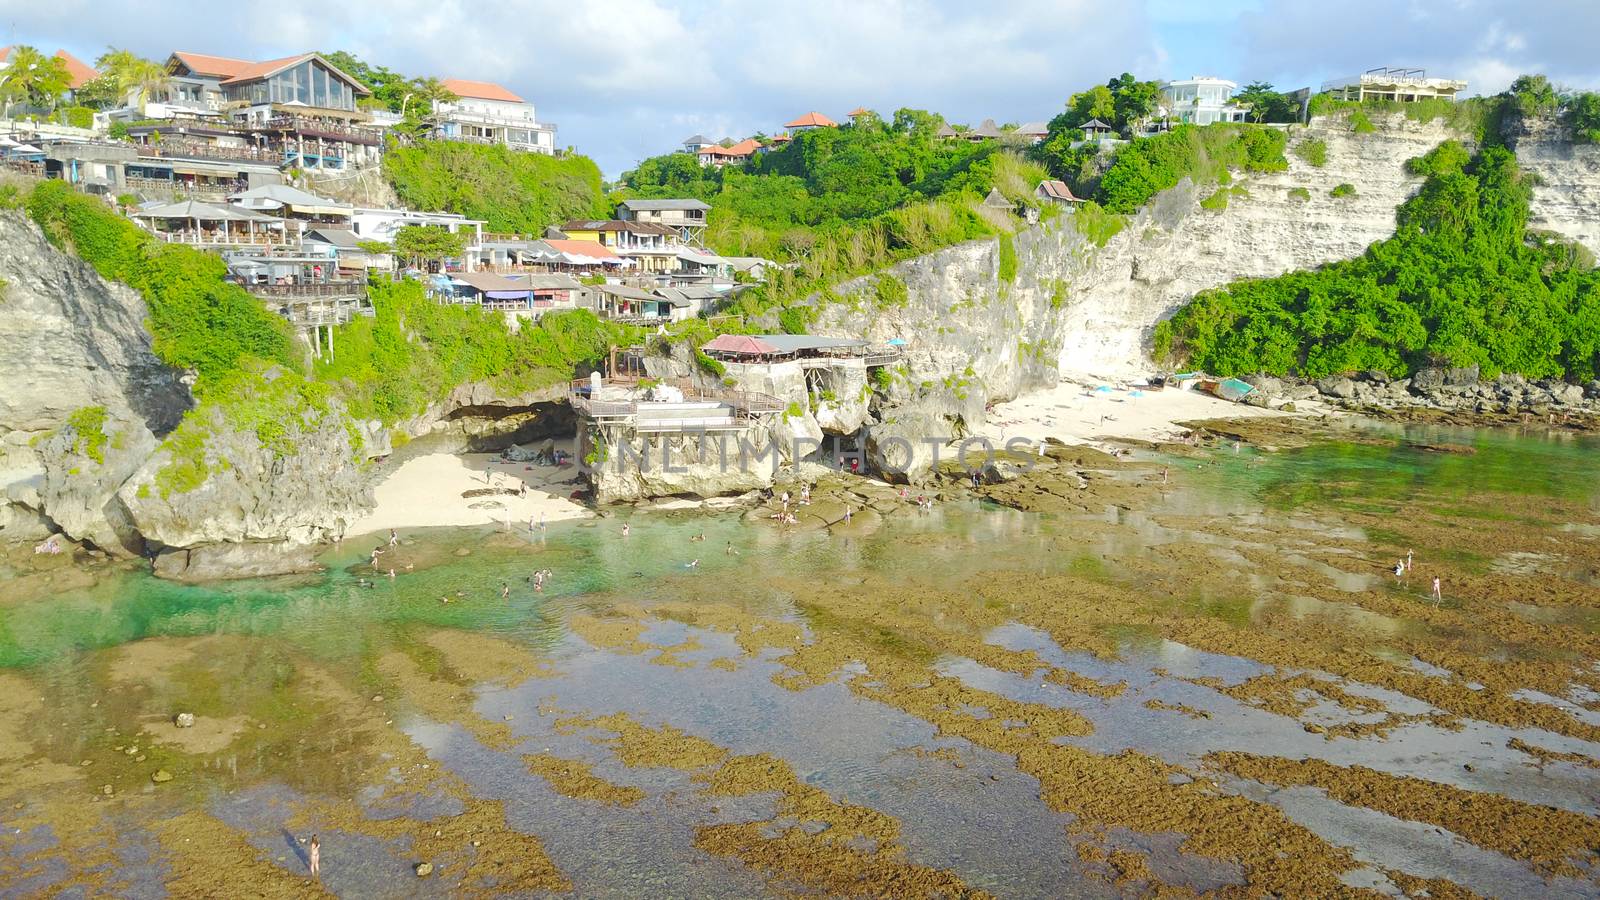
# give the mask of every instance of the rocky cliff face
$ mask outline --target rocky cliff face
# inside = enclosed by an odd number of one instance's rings
[[[1154,327],[1201,291],[1241,279],[1269,277],[1356,256],[1394,232],[1396,209],[1418,189],[1422,180],[1407,173],[1404,164],[1449,138],[1462,139],[1440,120],[1424,124],[1396,115],[1376,120],[1377,131],[1358,135],[1344,119],[1330,118],[1290,131],[1287,171],[1238,177],[1226,189],[1226,207],[1213,210],[1201,205],[1220,188],[1181,182],[1130,219],[1101,247],[1081,235],[1070,213],[1015,236],[1016,278],[1001,278],[1001,242],[976,242],[939,251],[887,270],[907,286],[905,304],[887,307],[874,303],[876,275],[845,283],[834,290],[846,302],[821,304],[813,332],[909,342],[907,357],[867,434],[877,429],[882,440],[944,424],[957,435],[963,423],[980,422],[986,401],[1012,398],[1025,390],[1055,382],[1062,371],[1120,377],[1150,371],[1149,340]],[[1600,241],[1600,147],[1574,146],[1561,131],[1544,125],[1513,137],[1519,158],[1540,180],[1532,205],[1532,223],[1595,247]],[[905,466],[889,465],[890,474],[926,475],[925,461],[912,460]],[[1309,142],[1322,142],[1326,158],[1314,165],[1303,151]],[[1334,198],[1334,187],[1349,184],[1355,193]]]
[[[1374,133],[1356,134],[1342,119],[1324,119],[1290,132],[1287,172],[1241,176],[1229,187],[1226,209],[1211,212],[1199,204],[1218,189],[1184,183],[1168,191],[1130,220],[1104,247],[1083,253],[1084,264],[1072,277],[1074,291],[1066,313],[1067,334],[1058,359],[1063,371],[1120,375],[1146,369],[1150,334],[1157,322],[1171,315],[1198,292],[1240,279],[1270,277],[1360,255],[1370,244],[1394,233],[1396,208],[1415,192],[1423,180],[1405,172],[1405,163],[1454,135],[1441,122],[1417,123],[1395,115]],[[1324,142],[1326,163],[1313,166],[1297,150],[1310,141]],[[1336,198],[1330,192],[1341,183],[1353,186],[1355,195]]]
[[[155,435],[170,432],[193,402],[180,373],[164,365],[151,351],[151,334],[143,327],[148,308],[134,290],[102,280],[85,262],[57,251],[21,213],[0,213],[0,372],[5,373],[5,389],[0,391],[0,541],[33,540],[58,529],[75,539],[90,541],[111,553],[137,552],[138,542],[114,497],[121,480],[153,445]],[[78,435],[67,427],[75,412],[93,410],[99,436]],[[81,451],[94,444],[98,460]]]
[[[1511,136],[1519,163],[1537,178],[1530,207],[1529,227],[1555,232],[1584,245],[1590,252],[1600,256],[1600,145],[1573,143],[1567,129],[1548,120],[1528,124]]]

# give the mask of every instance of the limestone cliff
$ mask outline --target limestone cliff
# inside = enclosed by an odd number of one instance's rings
[[[1536,178],[1530,209],[1529,227],[1554,232],[1580,243],[1600,257],[1600,145],[1574,143],[1568,130],[1551,121],[1542,120],[1524,124],[1510,135],[1520,164]]]
[[[170,431],[193,402],[180,373],[164,365],[152,352],[145,303],[135,290],[105,281],[87,264],[50,246],[38,228],[16,212],[0,213],[0,373],[4,373],[5,389],[0,391],[0,541],[33,540],[57,529],[113,553],[136,552],[137,542],[128,532],[114,495],[121,480],[158,435]],[[91,412],[98,436],[63,433],[75,413]],[[81,452],[93,444],[97,460]]]

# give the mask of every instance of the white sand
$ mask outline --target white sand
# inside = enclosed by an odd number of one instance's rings
[[[993,406],[984,426],[974,431],[999,447],[1012,438],[1023,438],[1036,443],[1050,436],[1068,444],[1101,444],[1112,436],[1151,441],[1171,440],[1186,430],[1175,423],[1200,419],[1287,416],[1322,410],[1317,404],[1296,403],[1299,413],[1288,413],[1234,403],[1199,392],[1168,387],[1160,392],[1085,378],[1060,382],[1056,387]],[[1103,383],[1114,388],[1111,393],[1097,393],[1094,389]]]
[[[349,528],[349,536],[396,529],[442,526],[474,526],[506,523],[522,528],[542,514],[547,522],[592,516],[589,509],[567,498],[582,485],[576,464],[560,467],[503,461],[494,453],[465,454],[435,453],[408,460],[375,487],[376,508]],[[525,496],[500,494],[463,498],[463,492],[494,486],[517,489],[524,483],[529,487]],[[556,441],[556,445],[570,452],[572,441]]]

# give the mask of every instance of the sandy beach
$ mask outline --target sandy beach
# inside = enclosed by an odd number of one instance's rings
[[[406,461],[375,487],[376,507],[349,528],[349,536],[395,529],[443,526],[470,526],[500,524],[508,521],[515,527],[524,527],[542,515],[546,521],[591,517],[592,512],[568,497],[580,486],[577,465],[559,467],[504,461],[495,453],[464,454],[435,453]],[[462,495],[495,487],[519,491],[524,483],[528,487],[524,495],[501,493],[473,496]],[[570,453],[572,440],[555,442]]]
[[[1322,410],[1317,404],[1298,403],[1299,413],[1288,413],[1231,402],[1202,393],[1170,387],[1156,391],[1086,378],[1065,379],[1052,389],[1029,394],[1012,401],[996,404],[984,425],[973,432],[999,445],[1013,438],[1024,438],[1036,442],[1050,437],[1069,444],[1097,444],[1117,436],[1148,441],[1170,440],[1186,431],[1176,423],[1209,418],[1235,418],[1294,415]],[[1103,385],[1110,387],[1110,392],[1096,390]]]

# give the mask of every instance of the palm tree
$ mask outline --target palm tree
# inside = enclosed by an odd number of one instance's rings
[[[108,48],[107,52],[97,59],[95,66],[115,81],[119,92],[125,98],[132,95],[142,115],[148,96],[169,81],[168,73],[162,64],[141,57],[126,49]]]
[[[0,69],[0,97],[4,103],[7,116],[13,103],[24,100],[31,105],[45,107],[53,112],[61,97],[69,89],[71,78],[62,59],[52,56],[46,56],[35,48],[26,45],[14,48],[4,69]]]

